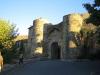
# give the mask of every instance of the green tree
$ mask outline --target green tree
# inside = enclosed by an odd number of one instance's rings
[[[86,19],[87,24],[88,23],[91,23],[95,25],[96,27],[97,25],[97,27],[94,34],[92,35],[96,36],[95,35],[97,36],[93,39],[96,39],[95,43],[99,45],[100,45],[100,20],[99,22],[100,18],[100,0],[93,0],[94,2],[90,4],[90,3],[83,4],[86,9],[90,15],[90,17]],[[97,55],[96,53],[94,57],[99,58],[100,60],[100,52],[97,52]],[[98,55],[99,55],[99,56],[98,57]]]
[[[5,61],[9,60],[10,59],[10,53],[12,52],[14,44],[14,38],[18,35],[17,31],[19,30],[17,30],[15,25],[10,23],[9,21],[4,20],[0,19],[0,50],[3,54],[4,58]],[[9,59],[8,59],[8,58],[9,58]]]
[[[87,20],[86,18],[87,23],[92,23],[97,26],[97,29],[95,34],[98,34],[97,38],[98,40],[98,44],[100,44],[100,0],[94,0],[94,3],[92,4],[88,4],[90,3],[83,4],[86,9],[90,15],[90,16]]]
[[[99,22],[100,18],[100,0],[94,0],[94,3],[92,4],[89,3],[83,4],[86,9],[90,15],[90,19],[89,17],[87,20],[88,23],[92,23],[97,26],[99,26],[100,24],[100,20]]]

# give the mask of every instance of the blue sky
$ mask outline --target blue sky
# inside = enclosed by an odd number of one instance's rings
[[[82,4],[85,3],[89,2],[91,0],[0,0],[0,18],[2,18],[8,20],[12,23],[16,24],[16,27],[19,28],[19,33],[25,35],[23,34],[28,34],[28,28],[32,25],[32,21],[35,19],[39,18],[40,17],[47,19],[49,22],[54,24],[58,23],[62,21],[63,16],[71,13],[82,13],[86,12],[85,8],[83,8]]]

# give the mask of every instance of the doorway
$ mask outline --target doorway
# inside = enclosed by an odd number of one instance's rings
[[[51,58],[54,59],[60,59],[60,47],[57,42],[53,42],[51,45]]]

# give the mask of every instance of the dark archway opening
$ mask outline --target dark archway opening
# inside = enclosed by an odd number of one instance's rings
[[[54,59],[60,59],[60,47],[57,42],[53,42],[51,45],[51,58]]]

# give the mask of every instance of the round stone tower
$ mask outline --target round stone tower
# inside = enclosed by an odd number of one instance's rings
[[[77,40],[76,34],[79,33],[82,27],[83,20],[80,14],[70,14],[65,16],[64,15],[63,22],[64,26],[63,29],[64,27],[63,31],[63,35],[64,49],[64,53],[67,53],[63,55],[66,55],[66,58],[77,58],[77,57],[80,53],[79,45],[76,44],[80,42],[78,38]]]
[[[80,32],[82,26],[83,20],[81,15],[79,14],[73,14],[69,15],[69,27],[68,31],[71,32],[76,32],[76,33]]]
[[[34,26],[33,33],[34,31],[34,36],[32,37],[34,37],[33,41],[34,39],[33,43],[34,47],[33,45],[34,54],[42,54],[43,52],[42,44],[43,40],[44,36],[43,38],[44,34],[44,25],[48,23],[48,21],[44,19],[40,18],[33,21],[33,28]]]

